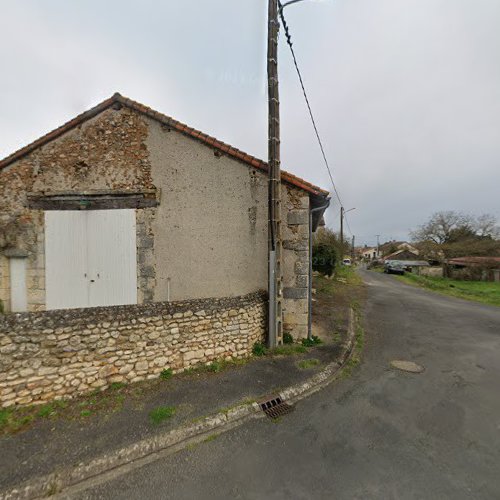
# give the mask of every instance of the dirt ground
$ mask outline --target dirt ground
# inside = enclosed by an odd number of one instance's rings
[[[365,298],[365,286],[354,268],[343,268],[330,277],[326,277],[315,273],[313,280],[313,302],[312,306],[313,334],[318,336],[325,342],[337,341],[344,338],[347,332],[348,316],[350,307],[357,309],[361,306]]]

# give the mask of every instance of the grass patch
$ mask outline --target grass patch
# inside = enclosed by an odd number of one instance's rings
[[[253,345],[252,352],[253,355],[258,357],[263,356],[267,353],[267,349],[265,345],[264,344],[260,342],[257,342]]]
[[[311,347],[322,344],[322,340],[317,336],[313,335],[312,336],[311,338],[306,338],[302,339],[301,344],[302,342],[302,346],[307,347]]]
[[[158,407],[152,410],[149,414],[150,419],[153,424],[157,425],[164,421],[173,417],[176,411],[175,407],[169,406],[163,407]]]
[[[342,378],[346,378],[351,376],[354,369],[355,368],[360,364],[360,359],[357,353],[353,353],[352,357],[349,359],[342,370]]]
[[[22,408],[8,408],[0,410],[0,432],[5,433],[15,433],[28,426],[36,417],[33,407],[24,407]]]
[[[117,391],[125,387],[126,385],[125,383],[119,382],[115,382],[111,384],[109,388],[110,388],[111,391]]]
[[[339,266],[335,269],[333,281],[336,281],[335,278],[338,278],[346,280],[345,284],[350,285],[362,285],[363,282],[362,279],[356,271],[354,267],[350,266]]]
[[[420,276],[409,273],[404,275],[395,277],[399,280],[408,284],[414,285],[446,295],[455,297],[479,302],[491,305],[500,306],[500,282],[464,281],[454,280],[447,278]]]
[[[221,371],[226,367],[224,362],[222,361],[214,361],[207,366],[207,371],[214,373],[217,373]]]
[[[173,370],[170,368],[162,370],[162,371],[159,376],[160,379],[165,380],[169,380],[173,375]]]
[[[360,313],[355,308],[355,331],[354,346],[353,351],[349,359],[344,366],[341,376],[344,378],[351,376],[353,371],[361,362],[361,353],[364,347],[365,341],[365,333],[360,321]]]
[[[298,363],[298,367],[302,369],[310,369],[320,364],[320,361],[314,358],[309,359],[303,360]]]
[[[205,373],[218,373],[231,367],[239,366],[247,364],[249,362],[249,358],[236,358],[238,359],[224,360],[216,360],[208,364],[201,364],[197,366],[193,366],[186,369],[181,374],[188,376],[193,375],[197,375]]]
[[[133,389],[129,386],[122,383],[113,383],[105,390],[96,389],[87,395],[70,400],[55,400],[43,405],[18,406],[0,410],[0,435],[11,434],[26,430],[37,421],[48,420],[55,421],[59,419],[70,420],[77,420],[99,414],[107,414],[120,410],[123,406],[126,397],[133,394]]]
[[[355,287],[364,285],[362,279],[353,267],[345,266],[340,266],[335,269],[334,273],[330,278],[322,275],[318,275],[314,277],[314,286],[318,294],[326,294],[334,297],[340,294],[345,294],[345,289],[353,286]]]
[[[282,355],[287,356],[299,354],[307,352],[307,348],[300,344],[284,344],[268,351],[267,354],[272,355]]]
[[[53,404],[48,404],[41,407],[40,408],[37,413],[37,416],[41,418],[47,418],[56,414],[56,412],[55,408]]]
[[[7,425],[10,416],[12,412],[13,411],[7,408],[6,408],[4,409],[0,409],[0,429]]]
[[[208,436],[202,441],[205,443],[207,443],[215,440],[218,436],[218,434],[212,434]]]

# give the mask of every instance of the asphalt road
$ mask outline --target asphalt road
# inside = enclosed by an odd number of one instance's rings
[[[398,282],[392,277],[363,271],[368,287],[366,315],[366,346],[363,363],[350,377],[339,381],[297,405],[295,412],[275,424],[268,419],[256,420],[196,447],[156,461],[72,496],[76,498],[177,499],[385,499],[500,499],[500,309],[433,294]],[[425,367],[423,374],[410,374],[389,368],[390,360],[411,360]]]

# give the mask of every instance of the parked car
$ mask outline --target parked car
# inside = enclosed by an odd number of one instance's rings
[[[349,258],[344,258],[342,263],[343,263],[344,266],[351,266],[352,264],[351,259]]]
[[[385,263],[384,268],[384,273],[391,274],[397,274],[402,275],[406,272],[405,271],[404,265],[400,262],[394,261],[389,261]]]

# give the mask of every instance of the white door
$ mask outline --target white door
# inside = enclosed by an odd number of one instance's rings
[[[135,211],[131,208],[118,210],[74,211],[45,211],[46,275],[46,309],[57,309],[102,306],[125,304],[135,304],[137,300]]]
[[[10,279],[11,301],[11,310],[14,312],[22,312],[27,311],[27,299],[26,276],[26,258],[10,258]]]

